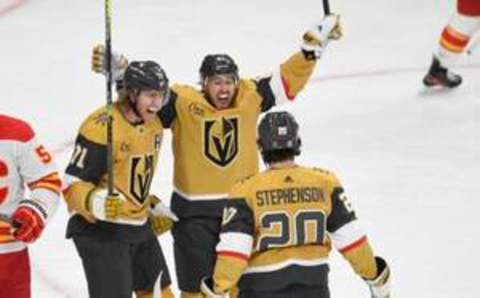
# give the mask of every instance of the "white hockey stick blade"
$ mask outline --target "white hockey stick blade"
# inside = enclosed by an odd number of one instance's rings
[[[161,270],[159,275],[155,282],[153,290],[153,298],[162,298],[161,280],[162,279],[163,271],[164,270]]]
[[[468,55],[472,55],[479,52],[478,51],[480,46],[480,35],[479,35],[474,38],[474,39],[470,44],[466,52]]]

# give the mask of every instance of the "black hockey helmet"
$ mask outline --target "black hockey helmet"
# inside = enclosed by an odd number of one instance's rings
[[[132,61],[128,66],[124,74],[124,82],[126,90],[158,90],[165,95],[168,93],[169,81],[167,76],[165,72],[160,65],[153,61]]]
[[[279,112],[271,112],[266,114],[261,121],[258,127],[258,138],[257,142],[263,156],[265,157],[265,153],[279,151],[291,151],[295,156],[300,154],[301,141],[298,134],[299,127],[296,121],[292,115],[284,110]]]
[[[225,54],[210,54],[205,56],[203,60],[199,71],[200,73],[200,78],[202,83],[205,82],[205,79],[211,76],[219,74],[230,74],[234,77],[235,81],[239,81],[238,67],[234,61],[229,55]]]

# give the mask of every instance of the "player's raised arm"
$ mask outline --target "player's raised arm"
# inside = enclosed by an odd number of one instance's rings
[[[334,14],[325,16],[323,20],[318,23],[313,25],[303,34],[299,52],[295,53],[285,61],[270,75],[256,80],[257,88],[263,99],[262,107],[262,111],[266,111],[275,105],[280,105],[293,100],[303,90],[311,76],[318,61],[322,56],[331,40],[337,40],[341,38],[342,33],[339,16]]]

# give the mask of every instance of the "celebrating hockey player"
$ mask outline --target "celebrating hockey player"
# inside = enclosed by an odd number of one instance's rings
[[[201,64],[200,71],[201,89],[185,85],[174,85],[171,90],[171,99],[158,115],[165,127],[170,127],[173,133],[174,167],[174,190],[171,201],[172,210],[181,218],[172,229],[177,277],[183,298],[203,297],[199,287],[202,276],[211,275],[216,256],[215,247],[219,239],[222,212],[228,192],[237,179],[258,173],[258,156],[254,154],[256,147],[256,125],[260,114],[277,105],[294,100],[297,95],[304,87],[312,73],[317,61],[321,56],[330,40],[340,38],[341,34],[338,15],[328,15],[319,23],[304,34],[300,52],[296,53],[278,67],[270,76],[254,80],[240,78],[237,65],[229,55],[223,54],[206,55]],[[93,69],[97,72],[103,72],[105,68],[102,47],[95,47],[93,59]],[[116,55],[114,66],[122,66],[125,62]]]
[[[106,188],[108,177],[106,161],[107,151],[106,108],[101,108],[94,112],[84,121],[77,136],[71,161],[66,170],[66,180],[65,198],[69,209],[73,214],[68,222],[67,237],[72,238],[82,261],[87,281],[90,298],[131,298],[134,291],[139,298],[153,297],[153,291],[161,291],[162,297],[173,297],[170,287],[170,277],[162,251],[154,232],[158,234],[168,230],[176,216],[149,191],[156,167],[163,134],[163,127],[156,114],[169,99],[168,79],[163,69],[154,61],[137,61],[130,64],[126,70],[124,78],[125,90],[113,107],[113,152],[114,168],[113,175],[116,195],[108,195]]]
[[[240,298],[284,298],[291,297],[314,298],[329,298],[328,279],[328,257],[332,244],[348,260],[355,272],[365,280],[371,291],[373,298],[387,298],[390,294],[390,271],[385,259],[375,256],[364,232],[360,227],[356,216],[340,182],[333,173],[322,169],[300,166],[295,161],[295,156],[300,154],[301,142],[298,133],[298,125],[292,115],[286,112],[273,112],[267,114],[261,121],[258,128],[258,145],[267,170],[236,183],[231,192],[230,197],[224,210],[220,238],[216,251],[218,256],[212,277],[204,278],[201,285],[203,293],[212,298],[221,298],[233,286],[238,284]]]
[[[59,202],[61,190],[61,183],[52,156],[37,138],[33,130],[29,124],[21,120],[4,115],[0,115],[0,297],[31,298],[31,274],[29,257],[27,245],[36,241],[55,212]],[[30,191],[29,197],[25,197],[25,185]]]
[[[468,47],[476,43],[476,41],[472,40],[473,37],[480,38],[480,0],[457,0],[457,10],[452,16],[449,22],[442,32],[439,42],[439,47],[433,58],[429,71],[423,80],[424,85],[428,87],[438,86],[452,88],[459,86],[462,82],[462,77],[448,70],[458,60]]]

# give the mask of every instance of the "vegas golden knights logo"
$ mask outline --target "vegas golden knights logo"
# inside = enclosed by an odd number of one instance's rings
[[[205,122],[204,129],[204,154],[214,163],[219,166],[225,167],[235,158],[238,152],[238,118],[234,117],[230,118],[226,118],[222,117],[221,119],[210,120]]]
[[[149,195],[150,186],[152,182],[154,171],[154,155],[145,155],[143,156],[139,156],[133,157],[131,161],[130,186],[130,192],[132,195],[138,202],[143,203]]]

